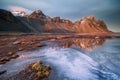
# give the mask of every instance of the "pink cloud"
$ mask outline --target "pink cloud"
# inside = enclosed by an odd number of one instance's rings
[[[18,6],[10,6],[9,9],[11,12],[19,12],[23,11],[27,13],[30,13],[31,11],[31,10]]]

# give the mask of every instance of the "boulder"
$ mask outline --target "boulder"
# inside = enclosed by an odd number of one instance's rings
[[[54,17],[52,20],[52,22],[59,23],[61,22],[60,17]]]
[[[61,19],[62,23],[64,23],[68,25],[71,25],[73,23],[69,20],[67,19],[62,19],[62,21]]]

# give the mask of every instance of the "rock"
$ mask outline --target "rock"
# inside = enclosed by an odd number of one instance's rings
[[[10,56],[16,53],[12,52],[8,52],[8,56]]]
[[[54,17],[52,20],[52,22],[59,23],[61,22],[60,17]]]
[[[96,17],[92,16],[87,17],[91,20],[95,20],[95,18]]]
[[[50,73],[51,72],[46,71],[45,73],[45,77],[48,77]]]
[[[72,22],[71,21],[66,19],[62,19],[61,21],[66,24],[68,25],[72,25]]]
[[[34,63],[33,64],[31,67],[32,67],[32,70],[37,71],[41,70],[41,66],[39,61]]]
[[[8,61],[3,61],[1,62],[0,60],[0,64],[4,64]]]
[[[10,57],[4,57],[0,59],[0,62],[9,61],[10,59]]]
[[[46,16],[46,20],[50,22],[52,21],[52,18],[48,16]]]
[[[14,59],[20,56],[18,55],[12,55],[11,58]]]
[[[37,47],[42,47],[44,45],[40,44],[36,44]]]
[[[36,62],[31,63],[30,62],[29,67],[31,67],[31,69],[35,72],[37,73],[34,75],[34,77],[35,79],[44,78],[49,76],[50,72],[51,69],[49,65],[45,66],[41,64],[42,63],[38,61]]]
[[[14,45],[22,43],[20,41],[16,41],[12,43],[14,44]]]
[[[47,70],[51,70],[50,65],[47,65],[45,66]]]
[[[38,71],[35,75],[35,77],[39,79],[42,79],[49,76],[44,76],[44,74],[39,71],[39,73]],[[48,75],[49,75],[49,74],[48,73]]]
[[[80,21],[83,20],[87,20],[88,18],[89,17],[85,16],[83,17],[82,17]]]
[[[41,10],[37,10],[35,11],[28,16],[28,17],[33,18],[41,18],[42,19],[46,17]]]
[[[1,75],[7,72],[7,70],[2,70],[4,71],[0,71],[0,75]]]
[[[17,50],[21,51],[25,49],[24,48],[21,47]]]

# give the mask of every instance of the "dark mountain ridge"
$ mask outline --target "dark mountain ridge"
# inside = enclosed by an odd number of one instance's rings
[[[0,31],[7,31],[12,32],[10,31],[17,32],[31,32],[31,30],[26,27],[21,21],[14,16],[13,15],[11,12],[1,9],[0,10]]]

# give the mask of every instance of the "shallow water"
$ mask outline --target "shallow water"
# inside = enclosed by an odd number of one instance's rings
[[[14,60],[12,60],[7,63],[3,65],[0,65],[0,69],[2,70],[6,70],[6,68],[8,72],[3,76],[8,76],[8,77],[16,73],[25,68],[27,64],[31,62],[40,60],[46,64],[50,64],[50,65],[52,68],[52,72],[49,78],[51,79],[49,80],[120,80],[120,39],[87,39],[71,38],[71,39],[55,40],[54,39],[46,41],[41,42],[42,44],[46,44],[48,46],[43,47],[33,51],[27,51],[19,52],[20,57]]]

